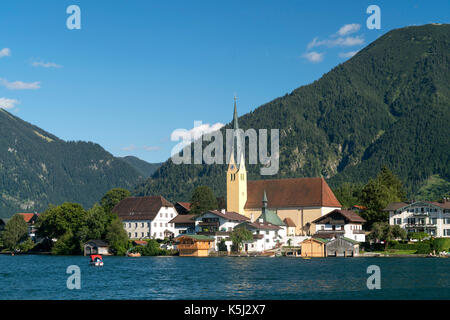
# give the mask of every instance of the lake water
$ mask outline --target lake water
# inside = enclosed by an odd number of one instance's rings
[[[72,256],[35,256],[31,255],[15,256],[0,255],[0,299],[198,299],[450,299],[450,259],[408,258],[321,258],[307,260],[299,258],[237,257],[203,258],[177,257],[145,257],[137,258],[115,257],[104,257],[104,267],[99,268],[88,266],[88,257]],[[68,290],[66,284],[67,279],[66,268],[71,265],[78,265],[81,270],[81,290]],[[368,290],[366,283],[369,276],[366,272],[369,265],[378,265],[381,270],[381,290]]]

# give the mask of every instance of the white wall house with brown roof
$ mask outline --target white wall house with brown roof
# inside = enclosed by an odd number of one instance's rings
[[[262,252],[273,249],[279,246],[283,243],[283,235],[286,232],[280,226],[274,225],[270,223],[257,221],[253,222],[246,221],[237,227],[244,227],[251,231],[253,235],[253,239],[249,241],[245,241],[243,244],[244,248],[243,247],[244,251],[251,253],[252,252]]]
[[[350,210],[333,210],[333,211],[313,221],[316,231],[313,237],[326,238],[324,239],[343,237],[360,242],[365,242],[365,232],[362,226],[366,221],[356,213]]]
[[[400,202],[395,202],[388,205],[384,210],[389,213],[389,223],[392,225],[398,225],[408,232],[425,232],[436,237],[450,237],[450,202],[448,199],[444,199],[438,202],[422,201]]]
[[[175,229],[174,224],[172,221],[178,214],[173,205],[162,196],[148,196],[146,197],[129,197],[124,199],[113,208],[113,212],[117,214],[122,221],[125,229],[130,239],[162,239],[175,236]]]

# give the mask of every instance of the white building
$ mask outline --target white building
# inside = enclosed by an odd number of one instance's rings
[[[175,232],[174,223],[171,222],[177,215],[174,205],[161,196],[148,196],[146,197],[129,197],[124,199],[115,206],[112,211],[117,214],[122,221],[125,229],[130,239],[160,239],[175,237]]]
[[[336,238],[340,236],[346,237],[346,238],[360,242],[365,242],[365,232],[362,226],[366,221],[355,212],[348,210],[339,210],[337,209],[313,221],[316,230],[314,236],[322,238]]]
[[[390,204],[383,210],[389,212],[389,223],[392,225],[398,225],[408,232],[425,232],[436,237],[450,237],[450,202],[447,198],[439,202],[420,201],[406,202],[396,202]]]
[[[225,210],[219,211],[215,210],[211,210],[206,212],[195,217],[195,232],[200,235],[213,236],[215,239],[215,247],[218,251],[218,245],[222,240],[226,241],[227,249],[229,252],[231,248],[231,241],[229,241],[229,237],[235,226],[245,221],[251,220],[247,217],[239,214],[235,212],[226,212]]]
[[[175,218],[168,222],[174,225],[174,237],[176,237],[180,235],[181,234],[191,234],[195,233],[195,219],[196,215],[190,214],[178,214]]]
[[[281,227],[267,222],[263,222],[258,220],[259,221],[251,222],[244,222],[237,227],[243,227],[247,229],[252,232],[253,236],[253,240],[247,241],[243,243],[244,247],[244,251],[251,253],[252,252],[262,252],[281,246],[283,239],[285,236],[285,230]]]

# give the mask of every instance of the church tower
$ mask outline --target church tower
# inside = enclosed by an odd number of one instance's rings
[[[244,207],[247,201],[247,173],[245,163],[244,153],[239,150],[244,150],[245,146],[241,146],[241,139],[239,131],[235,131],[239,129],[236,102],[236,96],[234,102],[234,109],[233,126],[235,138],[233,138],[233,146],[227,172],[227,211],[236,212],[245,216]],[[239,164],[236,163],[236,158],[239,157]],[[236,147],[237,152],[234,151]]]

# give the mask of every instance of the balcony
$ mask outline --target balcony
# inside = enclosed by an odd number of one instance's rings
[[[352,230],[352,233],[355,234],[365,234],[365,230]]]
[[[194,250],[205,249],[209,249],[211,246],[209,242],[197,242],[193,244],[185,244],[181,243],[177,245],[177,249],[180,250]]]

